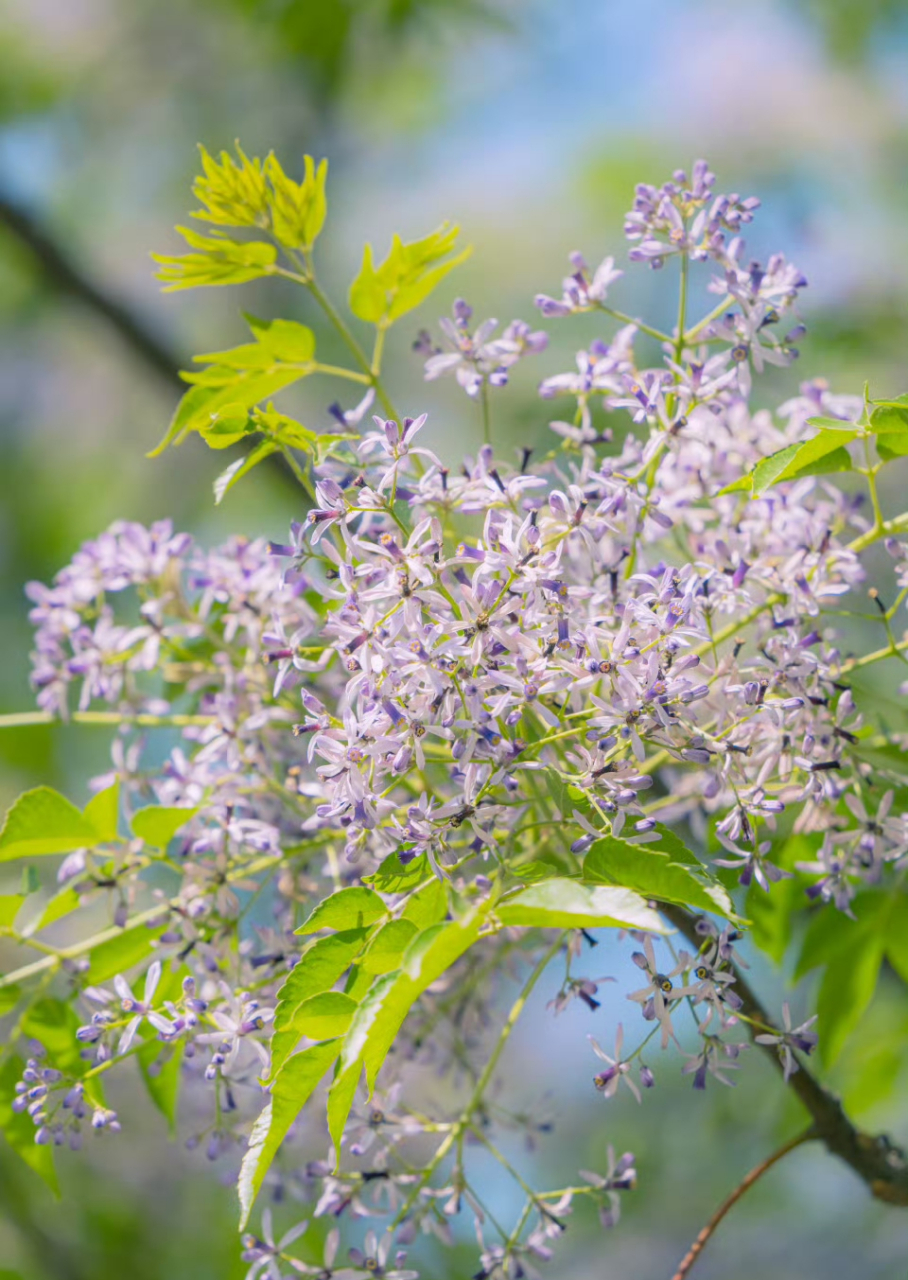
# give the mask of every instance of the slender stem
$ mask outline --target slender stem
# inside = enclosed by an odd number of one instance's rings
[[[334,376],[357,382],[362,385],[371,385],[372,378],[364,373],[360,373],[340,366],[318,363],[313,366],[314,371],[325,375]]]
[[[677,326],[677,335],[674,345],[676,362],[680,362],[681,357],[685,344],[685,331],[689,270],[689,259],[687,253],[683,253],[681,257],[680,272],[679,304]]]
[[[788,1154],[808,1141],[815,1140],[818,1135],[812,1126],[784,1144],[770,1156],[750,1171],[742,1181],[720,1206],[697,1237],[672,1278],[672,1280],[685,1280],[703,1249],[726,1215],[751,1186],[757,1181],[771,1168]]]
[[[470,1100],[463,1114],[465,1118],[464,1123],[468,1123],[478,1106],[496,1068],[497,1064],[532,991],[548,964],[562,946],[563,934],[559,933],[557,940],[544,954],[533,970],[510,1011],[494,1048],[485,1067],[478,1080]]]
[[[661,342],[672,342],[670,335],[650,326],[635,318],[623,312],[600,303],[597,308],[604,313],[626,324],[632,324],[640,331]]]
[[[200,714],[179,714],[157,715],[145,713],[128,713],[113,711],[77,711],[69,714],[68,722],[79,724],[99,726],[115,726],[123,724],[130,724],[142,727],[171,727],[204,726],[213,722],[214,717]],[[17,728],[38,725],[64,723],[63,719],[50,712],[38,710],[0,715],[0,728]]]
[[[280,450],[297,481],[313,502],[316,502],[315,490],[309,478],[288,446],[282,445]]]
[[[315,279],[314,274],[310,273],[306,283],[313,297],[325,313],[331,323],[348,348],[370,383],[374,386],[379,400],[388,417],[400,420],[379,378],[352,332]]]
[[[480,398],[482,415],[483,435],[484,444],[491,444],[491,431],[489,399],[487,383],[484,378],[481,385]]]
[[[726,295],[719,304],[696,324],[684,335],[685,339],[685,345],[688,345],[699,333],[722,315],[731,303],[730,296]]]

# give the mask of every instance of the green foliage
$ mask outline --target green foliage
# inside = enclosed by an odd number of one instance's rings
[[[446,275],[470,255],[471,248],[467,248],[446,261],[442,261],[453,251],[459,228],[444,224],[422,240],[406,243],[395,234],[388,256],[377,268],[374,264],[371,244],[365,245],[361,270],[351,286],[349,296],[350,309],[358,318],[385,328],[422,303]]]
[[[279,991],[274,1021],[271,1048],[271,1078],[276,1075],[299,1041],[302,1031],[296,1022],[297,1011],[313,996],[330,990],[349,967],[361,950],[367,935],[367,929],[361,928],[333,934],[318,940],[306,950]]]
[[[382,893],[399,893],[408,892],[424,882],[432,873],[427,857],[423,854],[406,864],[402,863],[397,853],[392,853],[383,860],[375,873],[365,876],[363,882]]]
[[[748,491],[752,497],[759,497],[776,483],[812,476],[852,470],[851,458],[845,446],[858,438],[859,432],[846,423],[840,423],[834,427],[827,425],[835,421],[831,419],[811,419],[812,423],[822,422],[826,424],[811,440],[790,445],[763,459],[752,472],[720,490],[720,494]]]
[[[59,1197],[59,1187],[54,1162],[52,1145],[36,1145],[35,1140],[35,1128],[27,1112],[16,1114],[12,1109],[12,1103],[16,1095],[15,1086],[21,1079],[25,1064],[24,1060],[14,1054],[5,1058],[0,1066],[0,1131],[12,1150],[35,1172],[39,1175],[55,1195]]]
[[[876,438],[876,448],[882,460],[888,461],[908,454],[908,393],[892,401],[878,402],[871,414],[870,423]]]
[[[566,878],[553,878],[534,885],[502,900],[495,911],[503,925],[551,928],[629,927],[663,934],[669,931],[656,911],[650,908],[638,893],[624,888],[585,885]]]
[[[311,1040],[320,1041],[336,1038],[346,1032],[357,1008],[357,1002],[348,995],[341,992],[327,991],[311,997],[299,1006],[294,1016],[294,1025],[300,1034]]]
[[[157,274],[167,292],[191,288],[242,284],[275,273],[278,253],[276,246],[263,241],[237,241],[217,232],[207,236],[185,226],[177,226],[176,230],[196,252],[180,255],[151,255],[161,268]]]
[[[371,1094],[379,1070],[407,1014],[421,993],[441,976],[479,937],[482,921],[478,913],[470,911],[458,920],[434,925],[416,935],[404,952],[400,968],[377,978],[357,1010],[343,1041],[337,1075],[329,1095],[328,1108],[329,1129],[337,1150],[360,1076],[365,1068],[367,1086]]]
[[[352,886],[338,891],[322,901],[314,910],[303,925],[295,931],[299,934],[313,933],[325,929],[346,930],[363,928],[384,916],[387,909],[381,897],[368,887]]]
[[[135,923],[126,927],[91,949],[88,977],[91,984],[100,984],[138,964],[152,954],[154,943],[166,927],[163,923],[151,928],[143,923]]]
[[[238,1189],[241,1212],[240,1229],[244,1227],[261,1184],[293,1122],[337,1057],[341,1047],[339,1041],[330,1041],[312,1047],[296,1055],[285,1064],[272,1087],[271,1099],[258,1118],[253,1128],[239,1174]]]
[[[695,872],[691,867],[692,854],[683,862],[675,861],[669,851],[656,844],[632,844],[611,835],[593,844],[584,859],[583,881],[621,886],[649,898],[722,914],[728,918],[735,917],[734,907],[725,888],[702,869]]]
[[[181,828],[198,812],[197,808],[149,806],[135,813],[131,823],[133,834],[152,847],[163,851]]]
[[[65,853],[87,846],[91,847],[110,837],[96,825],[89,813],[84,814],[64,797],[50,787],[40,786],[20,796],[8,812],[0,836],[0,862],[26,857]],[[103,824],[108,820],[103,810],[95,810],[95,814]]]

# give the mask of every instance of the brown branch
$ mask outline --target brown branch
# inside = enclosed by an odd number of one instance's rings
[[[673,1276],[671,1280],[685,1280],[699,1255],[725,1216],[750,1187],[772,1167],[790,1152],[806,1142],[817,1138],[816,1130],[812,1125],[809,1129],[789,1141],[749,1172],[741,1182],[719,1207],[699,1234]]]
[[[840,1100],[823,1086],[801,1062],[799,1069],[786,1081],[810,1116],[815,1137],[824,1143],[829,1151],[850,1166],[875,1197],[894,1205],[908,1207],[908,1157],[885,1135],[874,1136],[857,1129],[845,1113]],[[772,1020],[740,971],[733,967],[736,979],[734,989],[741,999],[743,1014],[768,1027],[773,1027]],[[697,949],[704,939],[696,932],[696,917],[677,905],[660,904],[659,910]],[[784,1069],[779,1055],[771,1045],[760,1045],[780,1072]]]
[[[49,284],[58,291],[75,299],[103,318],[141,359],[172,387],[186,390],[179,376],[179,362],[177,356],[121,301],[97,285],[81,270],[47,230],[29,213],[0,192],[0,225],[6,227],[28,251]]]

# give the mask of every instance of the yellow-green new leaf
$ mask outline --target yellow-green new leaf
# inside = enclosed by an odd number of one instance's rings
[[[179,226],[175,229],[183,236],[189,246],[199,252],[177,255],[151,255],[160,268],[156,277],[163,283],[165,293],[188,288],[239,284],[273,274],[277,258],[276,246],[263,241],[237,241],[218,233],[206,236],[186,227]]]
[[[200,145],[203,174],[195,179],[192,192],[204,207],[192,215],[199,220],[222,226],[243,227],[262,227],[268,223],[269,195],[261,161],[247,158],[237,141],[236,148],[239,164],[224,150],[217,160]]]
[[[293,1025],[300,1035],[316,1041],[333,1039],[346,1033],[358,1006],[356,1001],[342,992],[328,991],[313,996],[301,1004],[294,1014]]]
[[[387,326],[420,304],[449,272],[468,257],[471,251],[469,247],[454,257],[443,261],[453,249],[459,228],[444,224],[434,232],[418,241],[404,242],[395,234],[388,257],[379,266],[375,266],[371,244],[365,245],[361,269],[350,289],[349,302],[352,313],[364,321]]]
[[[316,941],[305,951],[278,992],[271,1044],[271,1077],[275,1076],[296,1046],[302,1034],[295,1022],[296,1011],[313,996],[330,990],[352,963],[361,950],[368,932],[364,928],[332,934]]]
[[[313,157],[308,155],[304,159],[304,177],[302,183],[296,183],[286,175],[273,153],[266,158],[264,169],[271,187],[269,203],[274,236],[286,247],[306,251],[310,250],[323,227],[327,210],[325,189],[328,165],[327,159],[322,159],[316,167]]]

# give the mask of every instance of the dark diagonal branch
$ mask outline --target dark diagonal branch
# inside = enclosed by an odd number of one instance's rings
[[[908,1206],[908,1161],[904,1152],[884,1135],[872,1136],[856,1128],[845,1113],[839,1099],[826,1089],[802,1063],[787,1083],[811,1117],[813,1130],[830,1152],[845,1162],[865,1183],[875,1197],[895,1205]],[[772,1020],[740,971],[735,969],[735,990],[743,1002],[742,1013],[767,1027],[773,1026]],[[696,918],[681,907],[660,904],[661,913],[698,949],[703,940],[696,930]],[[779,1056],[772,1046],[760,1045],[781,1073],[783,1068]]]
[[[103,318],[138,356],[173,388],[184,391],[185,387],[179,377],[179,361],[176,355],[121,301],[88,278],[47,230],[38,223],[29,213],[0,193],[0,224],[13,234],[28,251],[49,284],[58,291],[75,299]]]

